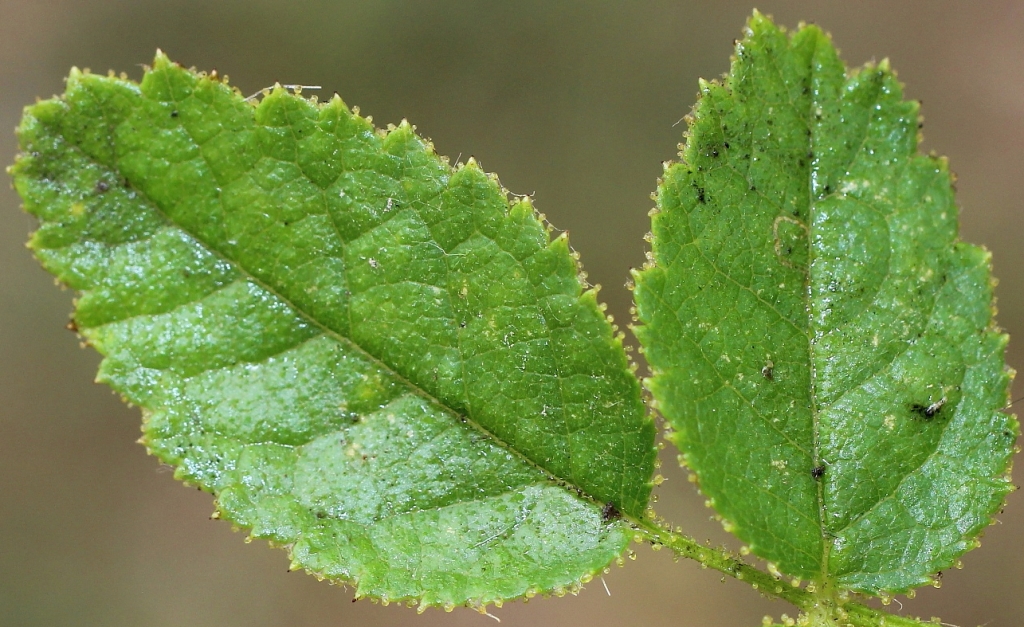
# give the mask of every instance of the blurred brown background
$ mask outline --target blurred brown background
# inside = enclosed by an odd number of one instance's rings
[[[16,148],[12,130],[25,104],[60,91],[69,66],[126,71],[136,80],[158,46],[183,64],[227,73],[245,94],[279,82],[321,85],[383,124],[409,118],[445,155],[475,156],[514,193],[535,193],[536,204],[557,227],[570,230],[573,243],[618,321],[628,320],[627,269],[642,262],[648,210],[662,160],[673,158],[700,77],[720,76],[752,5],[736,2],[354,1],[0,0],[0,130],[0,162],[11,163]],[[492,619],[461,608],[450,615],[350,602],[351,592],[287,570],[285,554],[259,543],[249,546],[223,522],[210,522],[211,496],[183,488],[137,445],[139,412],[125,407],[105,388],[91,383],[99,357],[64,330],[72,294],[58,290],[22,246],[33,220],[20,213],[17,195],[2,184],[0,206],[0,626],[104,626],[487,626]],[[841,2],[764,0],[757,6],[791,28],[800,20],[813,21],[832,32],[849,65],[890,56],[911,97],[924,100],[926,149],[946,154],[958,174],[964,238],[994,250],[1002,326],[1024,339],[1024,199],[1024,2],[992,1]],[[687,562],[638,546],[638,558],[606,576],[610,597],[596,580],[576,598],[540,599],[492,610],[507,625],[609,625],[754,627],[763,617],[794,610]],[[904,611],[960,625],[1010,626],[1024,623],[1024,500],[1014,494],[1000,524],[987,531],[982,548],[965,556],[965,570],[947,572],[942,590],[923,589]],[[668,454],[658,510],[699,537],[730,543]],[[1012,342],[1009,363],[1024,367],[1024,340]]]

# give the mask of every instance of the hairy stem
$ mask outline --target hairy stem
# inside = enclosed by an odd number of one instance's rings
[[[641,540],[656,545],[662,545],[669,548],[679,555],[699,562],[702,566],[716,570],[724,574],[747,583],[763,594],[790,602],[806,614],[813,616],[816,610],[820,613],[821,598],[817,595],[743,562],[725,550],[701,545],[693,538],[662,528],[652,521],[630,519]],[[932,623],[912,618],[897,616],[854,602],[848,602],[840,608],[839,624],[857,627],[918,627]]]

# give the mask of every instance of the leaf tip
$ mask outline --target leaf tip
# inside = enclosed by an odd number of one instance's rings
[[[165,69],[174,65],[174,63],[162,50],[158,48],[155,54],[152,69],[154,70]]]
[[[76,66],[72,66],[65,81],[66,86],[66,90],[70,91],[74,87],[80,82],[84,74],[88,73],[88,69],[84,72]]]
[[[763,13],[758,9],[754,8],[752,12],[751,16],[748,21],[750,23],[757,23],[765,21],[771,22],[771,16]]]
[[[747,36],[752,36],[759,32],[766,30],[781,31],[781,27],[776,26],[773,17],[769,14],[765,14],[755,8],[752,12],[751,16],[748,20],[747,27]]]

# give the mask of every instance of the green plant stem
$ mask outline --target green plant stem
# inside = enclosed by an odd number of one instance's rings
[[[692,538],[663,528],[649,520],[634,520],[630,520],[643,541],[667,547],[680,556],[695,560],[705,567],[710,568],[747,583],[763,594],[788,601],[803,612],[810,612],[819,601],[816,595],[759,569],[747,564],[724,549],[704,546]],[[919,627],[930,623],[911,618],[898,616],[874,609],[860,603],[851,602],[843,605],[848,623],[856,627]]]

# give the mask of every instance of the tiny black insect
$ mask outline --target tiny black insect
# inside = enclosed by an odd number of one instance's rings
[[[946,403],[947,399],[944,397],[936,402],[926,406],[921,404],[915,404],[911,406],[911,410],[920,415],[926,419],[930,419],[938,414]]]
[[[774,364],[772,360],[768,360],[765,366],[761,369],[761,373],[764,377],[766,379],[770,381],[774,381]]]
[[[101,193],[106,192],[109,188],[108,184],[103,181],[98,181],[95,186],[96,192]]]
[[[819,480],[825,473],[826,467],[825,465],[821,465],[814,467],[811,471],[812,476],[815,480]]]
[[[607,502],[602,508],[601,513],[603,522],[607,522],[620,518],[621,514],[613,502]]]
[[[928,406],[925,410],[926,415],[929,417],[936,415],[940,411],[947,401],[948,400],[944,397],[936,402]]]

